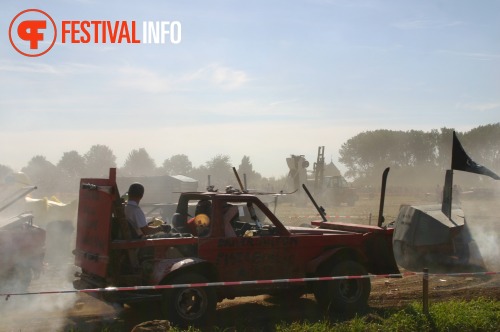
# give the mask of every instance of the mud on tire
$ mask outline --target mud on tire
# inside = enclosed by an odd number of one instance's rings
[[[348,314],[361,311],[366,308],[368,299],[371,289],[371,281],[367,278],[357,278],[355,279],[346,279],[327,281],[321,281],[316,283],[314,287],[314,294],[317,301],[320,306],[328,311]],[[350,260],[345,260],[336,264],[330,269],[328,273],[322,274],[322,276],[353,276],[366,275],[367,271],[360,263]]]
[[[212,287],[187,287],[185,288],[176,288],[170,289],[164,292],[162,302],[162,309],[167,319],[174,325],[182,327],[193,326],[200,327],[210,325],[211,321],[214,317],[217,302],[215,289]],[[187,273],[178,276],[171,281],[171,284],[182,284],[205,283],[210,281],[203,276],[195,273]]]

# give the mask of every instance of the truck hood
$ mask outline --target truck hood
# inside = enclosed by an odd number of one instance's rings
[[[309,234],[312,235],[333,234],[351,234],[352,232],[337,230],[321,228],[310,226],[286,226],[286,229],[292,234],[298,234],[305,235]]]

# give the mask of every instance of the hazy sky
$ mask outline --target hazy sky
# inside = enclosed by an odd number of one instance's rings
[[[186,153],[196,167],[219,154],[229,155],[236,167],[247,154],[256,170],[265,176],[281,176],[288,172],[285,160],[290,154],[304,154],[311,161],[315,160],[318,145],[325,145],[325,157],[338,164],[338,150],[347,139],[363,131],[376,129],[427,130],[448,127],[462,131],[500,120],[500,1],[399,1],[315,0],[293,1],[249,1],[169,0],[136,2],[83,0],[79,1],[2,1],[0,19],[0,163],[17,169],[25,166],[32,157],[39,154],[56,164],[64,153],[75,149],[83,155],[94,144],[108,145],[114,152],[121,167],[131,149],[145,148],[159,165],[174,154]],[[18,13],[29,8],[41,9],[51,16],[60,30],[62,20],[179,21],[182,25],[180,44],[62,44],[59,34],[55,46],[41,57],[26,57],[16,52],[9,41],[9,24]]]

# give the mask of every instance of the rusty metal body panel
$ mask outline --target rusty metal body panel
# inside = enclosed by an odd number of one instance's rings
[[[419,271],[426,267],[431,268],[435,271],[444,271],[457,270],[464,271],[484,269],[484,264],[476,245],[467,226],[465,215],[462,209],[456,205],[451,206],[450,219],[443,213],[441,205],[424,205],[418,206],[402,205],[398,216],[394,224],[394,234],[393,238],[394,254],[399,265],[407,269]]]
[[[397,274],[399,271],[393,252],[393,236],[394,230],[393,228],[376,226],[355,224],[336,222],[331,222],[313,221],[311,224],[315,226],[332,230],[339,232],[352,232],[363,235],[363,239],[360,244],[360,250],[365,256],[365,263],[368,268],[368,271],[373,274]]]

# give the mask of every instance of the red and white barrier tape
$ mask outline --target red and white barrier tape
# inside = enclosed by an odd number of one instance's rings
[[[500,272],[466,272],[462,273],[429,273],[426,275],[431,276],[440,277],[444,276],[455,277],[468,277],[482,275],[495,275],[500,274]],[[424,273],[419,273],[422,274]]]
[[[325,215],[326,218],[337,219],[360,219],[367,218],[362,216],[357,216],[339,215]],[[301,215],[299,216],[291,216],[287,217],[290,219],[301,218],[322,218],[318,215]]]
[[[294,278],[280,279],[260,280],[242,281],[220,282],[181,284],[157,285],[149,286],[110,287],[89,289],[75,290],[46,291],[38,292],[10,293],[0,294],[0,296],[6,296],[7,300],[10,296],[19,295],[37,295],[77,293],[93,293],[106,292],[129,291],[150,290],[171,289],[175,288],[198,287],[225,286],[235,286],[242,285],[263,284],[286,283],[324,281],[354,279],[363,279],[392,278],[396,278],[420,275],[424,275],[424,272],[407,272],[405,273],[394,274],[372,275],[346,276],[312,277],[308,278]],[[443,274],[428,273],[427,276],[438,276],[467,277],[481,275],[495,275],[500,274],[500,272],[474,272],[472,273],[441,273]]]

